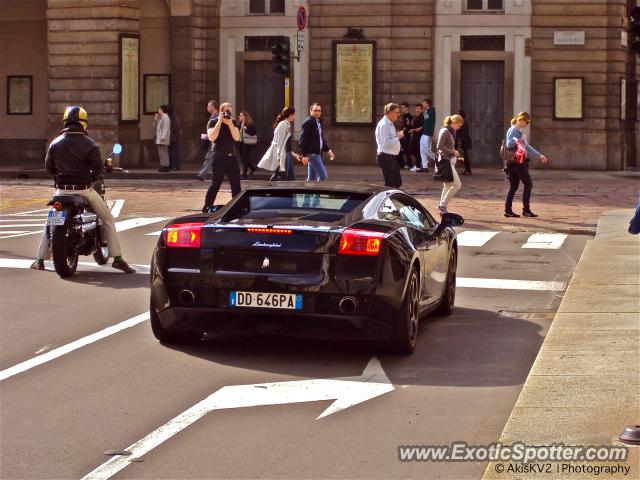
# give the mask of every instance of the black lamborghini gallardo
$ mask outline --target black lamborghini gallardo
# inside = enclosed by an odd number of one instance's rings
[[[385,343],[390,351],[410,354],[415,348],[420,317],[434,310],[441,315],[449,315],[454,307],[457,259],[456,235],[452,227],[463,223],[462,217],[446,213],[438,223],[417,200],[402,191],[385,187],[324,182],[318,183],[284,182],[248,188],[214,213],[178,217],[165,226],[153,254],[151,269],[150,317],[153,333],[162,342],[198,340],[206,333],[227,335],[246,334],[283,334],[292,336],[372,340]]]

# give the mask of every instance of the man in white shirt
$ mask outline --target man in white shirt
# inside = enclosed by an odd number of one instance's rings
[[[399,105],[394,103],[390,103],[384,106],[384,115],[378,123],[376,127],[375,134],[377,146],[377,161],[382,171],[385,183],[385,186],[399,188],[402,184],[399,156],[401,145],[400,141],[404,136],[402,131],[396,131],[394,124],[398,119],[400,115]]]

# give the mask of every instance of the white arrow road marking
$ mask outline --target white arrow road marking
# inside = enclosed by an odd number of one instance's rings
[[[210,412],[216,410],[267,405],[276,405],[329,400],[336,400],[317,419],[327,416],[394,390],[394,385],[389,381],[377,357],[372,357],[361,376],[333,379],[323,379],[231,386],[224,387],[214,393],[125,449],[131,452],[132,456],[115,456],[85,476],[83,480],[108,479],[129,465],[131,461],[144,455]]]
[[[469,288],[502,289],[513,290],[526,290],[549,291],[565,291],[567,287],[566,282],[544,281],[516,280],[512,279],[469,278],[462,277],[456,277],[456,287]]]
[[[484,245],[496,235],[501,232],[493,231],[478,231],[469,230],[459,233],[457,236],[458,245],[466,247],[480,247]]]
[[[117,222],[116,223],[116,229],[118,232],[127,230],[159,222],[166,220],[168,218],[162,217],[149,217],[147,218],[143,217],[141,218],[133,218]]]
[[[25,371],[53,360],[73,351],[100,340],[126,329],[132,327],[149,319],[149,312],[144,313],[119,323],[60,347],[4,370],[0,371],[0,381],[4,380]]]
[[[527,241],[521,248],[534,249],[559,249],[567,238],[567,234],[547,233],[537,233],[530,236]]]
[[[5,216],[46,216],[49,214],[47,213],[40,213],[43,212],[47,212],[51,209],[48,206],[47,208],[35,210],[20,212],[9,214],[5,214]],[[39,214],[37,215],[32,215],[34,214]]]

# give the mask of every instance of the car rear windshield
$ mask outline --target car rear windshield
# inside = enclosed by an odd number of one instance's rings
[[[369,196],[365,194],[349,192],[329,192],[287,191],[259,191],[246,193],[250,211],[269,210],[294,210],[298,209],[307,210],[327,210],[345,213],[349,213],[365,200]]]

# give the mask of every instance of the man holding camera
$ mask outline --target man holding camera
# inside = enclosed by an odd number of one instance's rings
[[[207,132],[209,139],[213,143],[212,164],[212,180],[206,194],[204,205],[202,211],[207,212],[214,204],[218,191],[226,174],[230,184],[232,196],[236,195],[241,191],[240,180],[240,172],[235,153],[236,142],[240,140],[240,133],[238,128],[238,124],[232,117],[232,108],[231,104],[227,102],[220,105],[220,113],[215,122],[210,121]]]

